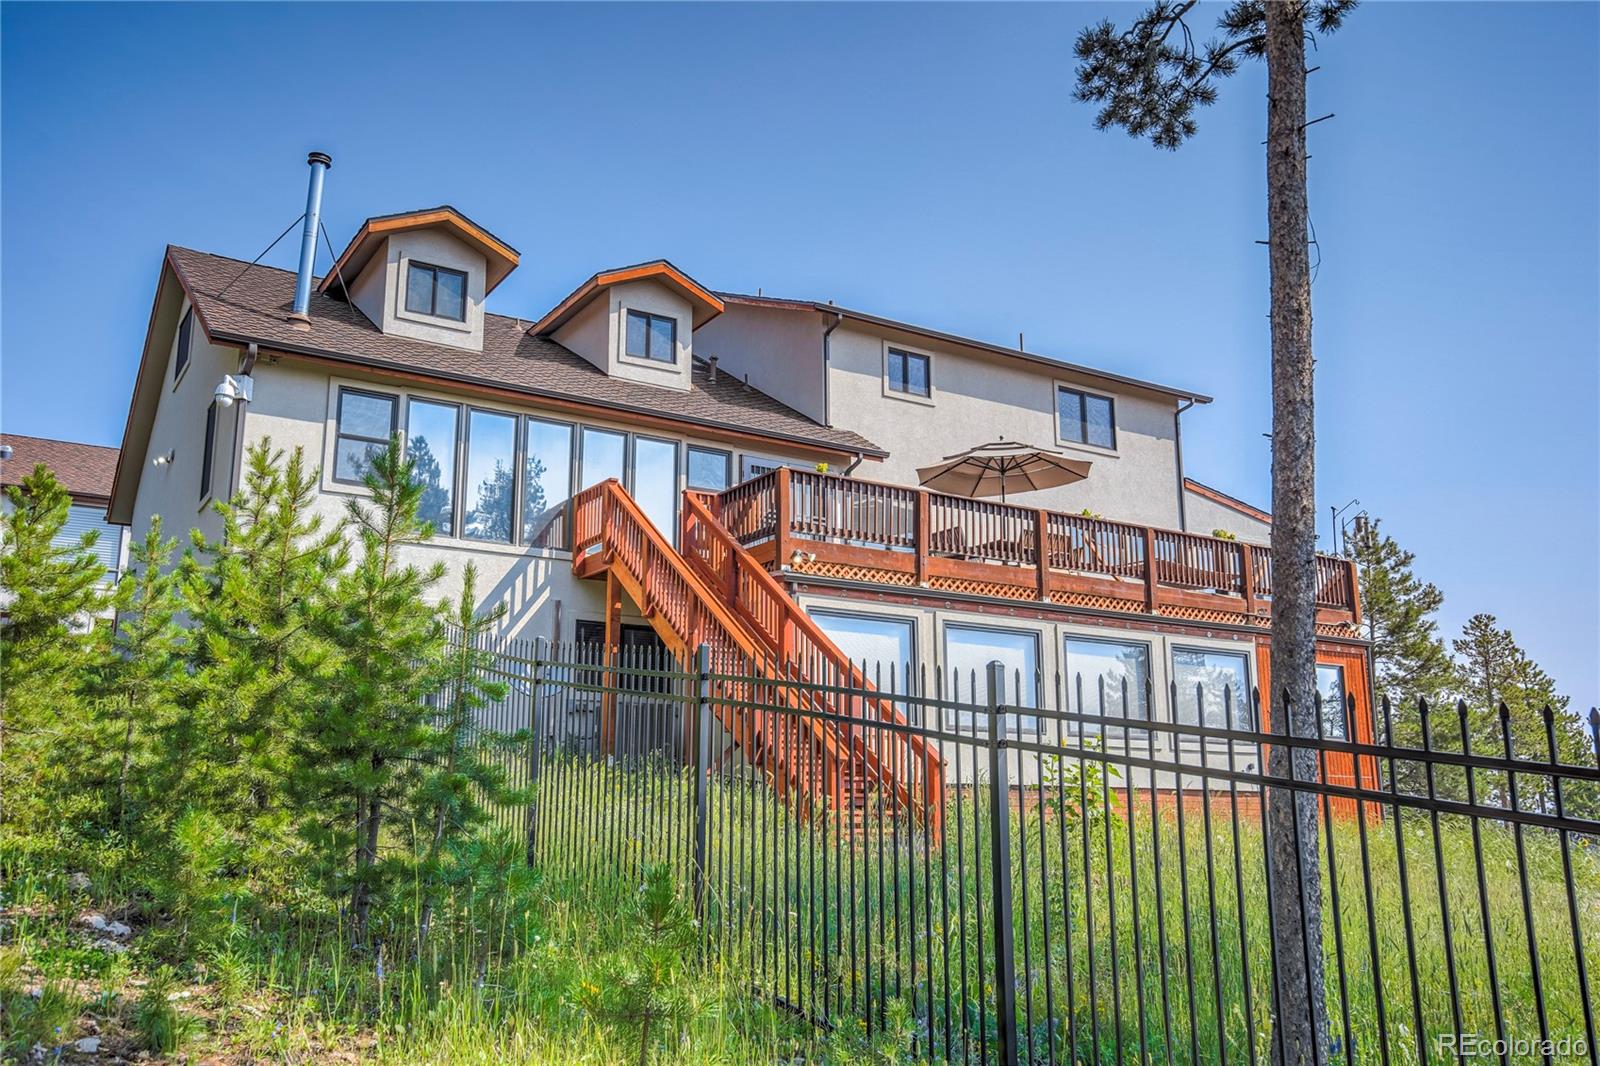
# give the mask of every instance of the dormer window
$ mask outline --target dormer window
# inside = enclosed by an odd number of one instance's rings
[[[405,308],[409,312],[465,322],[466,317],[467,273],[419,262],[411,261],[408,267]]]
[[[627,314],[626,353],[631,357],[669,363],[676,363],[676,318],[629,310]]]

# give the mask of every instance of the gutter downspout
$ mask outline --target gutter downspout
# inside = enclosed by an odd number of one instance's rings
[[[826,427],[832,428],[830,395],[831,359],[831,335],[842,323],[844,317],[842,313],[833,310],[834,322],[825,329],[822,337],[823,371],[823,422]],[[855,462],[860,463],[860,455]],[[854,469],[854,463],[850,469]]]
[[[846,468],[841,472],[841,476],[845,477],[849,477],[853,472],[864,460],[864,453],[856,452],[854,458]]]
[[[1196,404],[1192,398],[1176,409],[1174,416],[1175,448],[1177,471],[1177,494],[1179,525],[1180,530],[1187,532],[1185,497],[1185,483],[1181,431],[1181,415]]]

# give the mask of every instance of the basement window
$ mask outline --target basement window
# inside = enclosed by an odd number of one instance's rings
[[[410,312],[465,322],[466,306],[467,273],[419,262],[411,261],[408,267],[405,308]]]

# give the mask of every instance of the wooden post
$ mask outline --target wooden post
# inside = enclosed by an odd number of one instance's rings
[[[776,513],[774,535],[775,562],[778,568],[787,569],[789,565],[789,537],[792,518],[791,513],[791,470],[786,467],[779,467],[775,472],[775,495]]]
[[[1350,605],[1353,617],[1353,623],[1358,626],[1362,623],[1362,615],[1360,597],[1358,586],[1358,567],[1356,560],[1346,560],[1350,598]]]
[[[1255,596],[1254,559],[1253,550],[1251,544],[1240,542],[1242,574],[1242,591],[1245,615],[1254,617],[1255,612]]]
[[[613,751],[615,740],[616,689],[620,680],[618,669],[621,637],[621,590],[612,570],[608,567],[605,580],[604,653],[604,664],[606,668],[602,673],[602,690],[600,733],[600,749],[602,754],[609,754]]]
[[[1040,602],[1047,604],[1050,600],[1049,586],[1050,582],[1049,534],[1048,512],[1043,509],[1035,509],[1035,529],[1034,548],[1037,583],[1037,597]]]
[[[929,492],[918,489],[916,495],[915,534],[915,579],[918,587],[927,587],[929,558],[931,551],[931,512]]]
[[[1155,530],[1147,525],[1143,530],[1145,562],[1145,605],[1146,613],[1152,614],[1156,613],[1157,597],[1157,567]]]

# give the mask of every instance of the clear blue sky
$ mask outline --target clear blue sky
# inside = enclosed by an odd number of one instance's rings
[[[491,299],[492,310],[536,316],[596,269],[666,255],[713,287],[825,299],[1000,342],[1025,332],[1029,349],[1214,394],[1218,402],[1184,416],[1189,473],[1266,505],[1269,413],[1263,175],[1264,73],[1252,67],[1224,85],[1196,140],[1175,155],[1091,126],[1092,111],[1071,99],[1073,37],[1085,23],[1138,9],[1084,5],[878,6],[78,6],[11,3],[3,7],[3,369],[0,420],[11,431],[118,444],[164,244],[172,242],[250,259],[302,210],[308,148],[332,153],[324,220],[341,244],[365,216],[450,201],[521,249],[523,265]],[[1590,4],[1367,4],[1320,47],[1310,106],[1338,117],[1313,127],[1311,205],[1324,260],[1315,287],[1321,513],[1355,496],[1419,557],[1418,570],[1445,590],[1447,631],[1476,611],[1493,611],[1581,706],[1600,700],[1600,265],[1600,7]],[[294,235],[268,261],[292,266]]]

